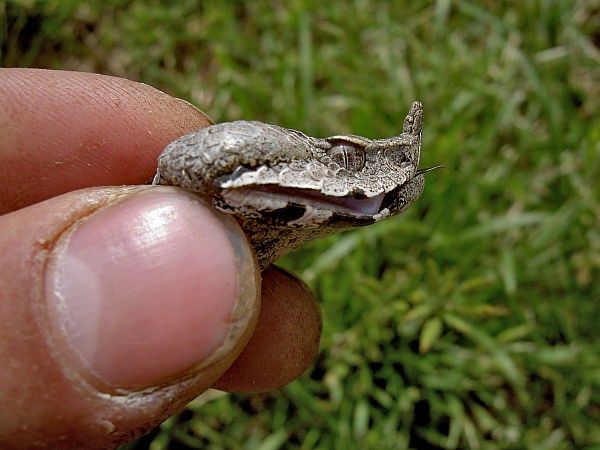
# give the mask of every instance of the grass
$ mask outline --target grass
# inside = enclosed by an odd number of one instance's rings
[[[282,263],[310,283],[323,305],[324,331],[319,359],[305,376],[279,391],[260,395],[220,395],[212,393],[191,403],[187,409],[129,448],[301,449],[498,448],[564,449],[600,445],[600,132],[600,4],[597,0],[500,2],[453,0],[388,2],[384,1],[290,2],[181,1],[176,3],[113,0],[102,2],[0,0],[1,64],[97,71],[139,80],[194,102],[218,121],[242,118],[274,122],[320,136],[348,132],[380,138],[397,133],[410,102],[421,99],[426,110],[422,165],[446,164],[448,169],[430,173],[424,197],[404,215],[378,225],[319,241],[286,258]]]

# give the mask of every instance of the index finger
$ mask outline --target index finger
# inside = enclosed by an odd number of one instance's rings
[[[211,125],[211,121],[204,113],[185,101],[170,96],[147,85],[120,78],[90,73],[31,69],[0,69],[0,170],[0,215],[73,190],[91,186],[137,184],[146,183],[154,174],[158,155],[167,143],[184,134]]]

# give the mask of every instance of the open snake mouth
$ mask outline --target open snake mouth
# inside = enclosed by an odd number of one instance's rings
[[[357,217],[374,216],[394,204],[399,204],[398,199],[404,197],[404,192],[415,179],[421,175],[417,172],[413,178],[387,193],[382,193],[372,197],[356,196],[343,196],[337,197],[323,194],[316,190],[278,186],[265,184],[256,186],[227,189],[221,194],[225,197],[229,197],[233,194],[241,202],[246,205],[272,205],[273,209],[278,209],[287,205],[309,205],[316,209],[334,211],[338,213]]]
[[[373,215],[379,212],[384,198],[386,194],[380,194],[376,196],[368,198],[358,198],[351,196],[336,197],[323,194],[316,190],[264,185],[250,188],[252,191],[264,193],[268,196],[279,196],[284,197],[290,202],[302,204],[310,204],[321,209],[331,209],[355,215]]]

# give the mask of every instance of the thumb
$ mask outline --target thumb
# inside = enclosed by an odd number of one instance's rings
[[[155,426],[217,380],[239,355],[255,326],[259,307],[259,278],[249,246],[237,224],[229,216],[219,215],[197,198],[176,188],[138,187],[96,188],[76,191],[0,217],[0,360],[0,405],[0,447],[20,447],[25,443],[42,442],[51,447],[107,447],[130,439]]]

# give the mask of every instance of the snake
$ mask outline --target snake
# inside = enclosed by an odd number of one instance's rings
[[[218,123],[183,136],[168,144],[158,158],[158,168],[152,184],[177,186],[206,198],[217,210],[233,215],[243,230],[255,252],[260,269],[264,270],[276,259],[312,240],[357,227],[366,226],[403,212],[421,196],[424,188],[424,173],[433,168],[419,169],[423,120],[422,102],[414,101],[405,117],[401,133],[395,137],[375,139],[349,134],[336,135],[324,138],[311,137],[299,131],[257,121],[237,121]]]

